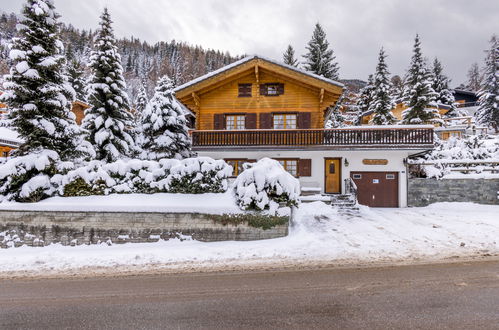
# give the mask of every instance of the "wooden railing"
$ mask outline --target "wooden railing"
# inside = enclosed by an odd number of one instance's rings
[[[393,126],[388,128],[315,129],[275,130],[231,130],[209,131],[192,131],[192,139],[194,147],[220,147],[243,146],[363,146],[370,147],[390,145],[394,147],[403,145],[406,146],[433,145],[433,128],[426,126],[421,128],[409,127],[394,128]]]

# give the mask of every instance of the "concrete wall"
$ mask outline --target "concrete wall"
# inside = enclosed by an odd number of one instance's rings
[[[245,223],[237,225],[229,224],[225,225],[217,221],[212,220],[213,215],[192,213],[154,213],[78,212],[0,211],[0,232],[7,232],[0,236],[0,247],[6,247],[8,239],[4,238],[9,235],[12,242],[12,235],[18,235],[20,239],[18,245],[46,245],[52,243],[60,242],[65,245],[89,244],[110,241],[114,243],[139,242],[153,242],[162,239],[192,235],[193,239],[204,241],[245,240],[267,239],[286,236],[288,232],[288,223],[265,230],[252,227]]]
[[[324,192],[324,174],[325,158],[342,158],[341,164],[342,182],[342,190],[344,193],[344,179],[349,178],[351,171],[364,171],[381,172],[390,171],[399,173],[399,207],[407,207],[407,177],[406,168],[404,164],[404,159],[410,155],[423,151],[421,150],[388,150],[383,150],[282,150],[263,150],[259,151],[245,150],[238,151],[234,150],[220,151],[198,151],[199,156],[206,156],[218,159],[237,158],[260,159],[264,157],[275,158],[300,158],[312,160],[312,172],[310,177],[299,177],[302,186],[307,186],[320,187],[322,192]],[[388,165],[364,165],[362,159],[388,159]],[[345,166],[345,159],[348,159],[348,166]]]
[[[412,178],[408,180],[408,206],[425,206],[437,202],[472,202],[484,204],[499,204],[498,194],[499,190],[499,179],[444,179],[440,180],[420,178]]]

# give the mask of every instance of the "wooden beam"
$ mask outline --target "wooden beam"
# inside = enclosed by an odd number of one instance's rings
[[[257,63],[255,66],[255,73],[256,83],[259,84],[259,67]]]
[[[324,97],[324,88],[321,88],[320,93],[319,102],[319,106],[322,107],[322,105]]]
[[[195,92],[191,92],[193,93],[191,94],[197,108],[199,108],[200,104],[200,99]]]

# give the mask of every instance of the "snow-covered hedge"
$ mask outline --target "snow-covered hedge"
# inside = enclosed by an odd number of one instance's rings
[[[264,158],[255,163],[249,163],[245,164],[245,169],[236,179],[233,186],[233,192],[237,203],[240,208],[246,210],[269,210],[272,214],[276,211],[280,203],[284,203],[288,206],[295,206],[299,203],[300,189],[299,180],[294,177],[286,171],[278,161],[267,158]]]
[[[499,136],[471,136],[464,139],[451,137],[447,140],[438,140],[436,146],[432,152],[417,160],[410,162],[415,165],[422,163],[433,163],[433,165],[427,165],[421,166],[422,173],[416,175],[431,178],[440,178],[451,173],[450,169],[454,167],[466,167],[466,163],[470,163],[473,168],[479,170],[481,169],[472,162],[487,161],[492,161],[499,162]],[[454,162],[459,164],[452,164]]]
[[[91,161],[78,167],[71,163],[60,162],[56,152],[47,151],[37,154],[13,158],[0,166],[0,200],[14,200],[22,202],[35,202],[45,198],[57,195],[70,196],[106,195],[112,193],[150,193],[161,192],[184,193],[217,193],[226,191],[228,187],[228,178],[232,172],[232,168],[224,160],[216,160],[207,157],[189,158],[181,160],[171,159],[163,159],[159,161],[149,161],[133,159],[129,160],[120,160],[110,163],[99,161]],[[19,188],[17,194],[5,194],[13,186]]]
[[[159,192],[182,193],[217,193],[226,191],[228,187],[228,178],[233,170],[224,160],[216,160],[206,157],[179,159],[164,159],[157,161],[147,161],[134,159],[126,161],[122,160],[111,163],[105,163],[98,161],[93,161],[82,167],[78,168],[60,176],[60,194],[67,196],[75,196],[116,193],[154,193]]]

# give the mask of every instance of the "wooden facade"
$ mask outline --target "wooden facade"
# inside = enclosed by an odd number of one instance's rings
[[[226,130],[226,116],[239,115],[245,116],[245,124],[243,129],[273,129],[273,115],[291,114],[296,116],[296,128],[306,129],[315,128],[324,128],[325,112],[328,107],[335,104],[342,92],[342,85],[257,57],[253,57],[233,66],[193,83],[189,83],[176,89],[176,96],[185,105],[196,114],[196,130]],[[275,94],[269,94],[265,91],[275,85]]]

